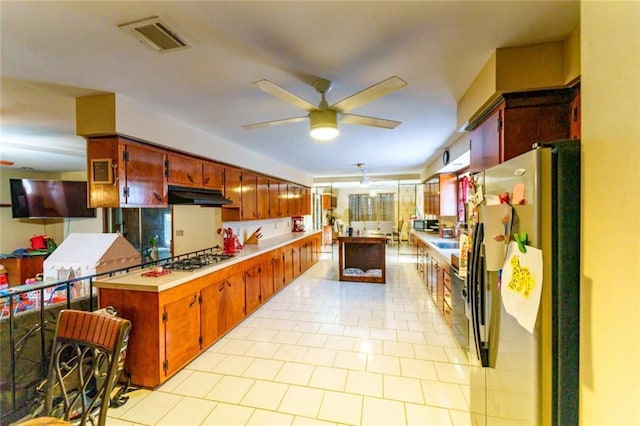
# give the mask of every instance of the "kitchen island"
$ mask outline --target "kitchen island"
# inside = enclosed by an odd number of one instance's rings
[[[321,246],[321,231],[290,233],[262,240],[256,245],[247,245],[234,257],[191,271],[176,271],[155,277],[141,275],[153,270],[142,270],[94,282],[99,291],[99,306],[114,306],[122,317],[130,320],[132,324],[126,363],[133,385],[149,388],[154,388],[163,383],[239,323],[254,310],[297,277],[318,260]]]
[[[339,254],[339,281],[365,282],[384,284],[386,281],[386,268],[385,255],[386,236],[373,236],[365,234],[365,235],[353,237],[343,236],[338,236]]]

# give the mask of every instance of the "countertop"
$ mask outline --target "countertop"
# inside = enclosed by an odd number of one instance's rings
[[[429,245],[429,247],[435,250],[451,264],[451,255],[455,254],[458,255],[459,253],[459,248],[453,249],[443,249],[438,247],[433,243],[440,242],[446,242],[448,243],[459,242],[459,239],[453,238],[444,238],[440,237],[438,233],[434,232],[419,231],[415,230],[410,231],[414,238],[417,238]]]
[[[234,257],[212,265],[203,267],[193,271],[182,271],[174,270],[168,274],[155,277],[143,277],[142,273],[149,272],[152,268],[140,269],[133,272],[102,280],[98,280],[93,284],[97,288],[105,288],[149,292],[162,292],[195,279],[212,273],[235,264],[302,239],[323,232],[322,231],[293,232],[262,240],[256,245],[247,245]]]

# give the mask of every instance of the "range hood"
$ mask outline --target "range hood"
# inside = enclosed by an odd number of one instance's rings
[[[168,203],[173,205],[177,204],[196,205],[215,207],[220,207],[227,204],[232,204],[232,201],[225,198],[220,190],[213,190],[173,186],[169,185],[168,188]]]

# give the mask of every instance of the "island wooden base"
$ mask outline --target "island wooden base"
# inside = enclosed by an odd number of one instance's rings
[[[338,237],[339,251],[339,281],[363,282],[384,284],[386,281],[386,264],[385,259],[386,241],[386,237],[379,237],[362,236],[358,237]],[[369,276],[345,274],[345,269],[356,268],[366,271],[376,269],[381,271],[380,276]]]

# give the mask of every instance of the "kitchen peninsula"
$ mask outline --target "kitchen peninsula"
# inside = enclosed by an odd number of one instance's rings
[[[114,306],[122,317],[130,320],[132,324],[126,363],[133,384],[148,388],[154,388],[163,383],[211,345],[277,292],[291,282],[318,260],[321,244],[321,231],[299,233],[288,233],[262,240],[258,245],[247,245],[236,256],[193,271],[176,271],[155,277],[143,276],[144,270],[122,275],[94,283],[99,290],[99,306]]]

